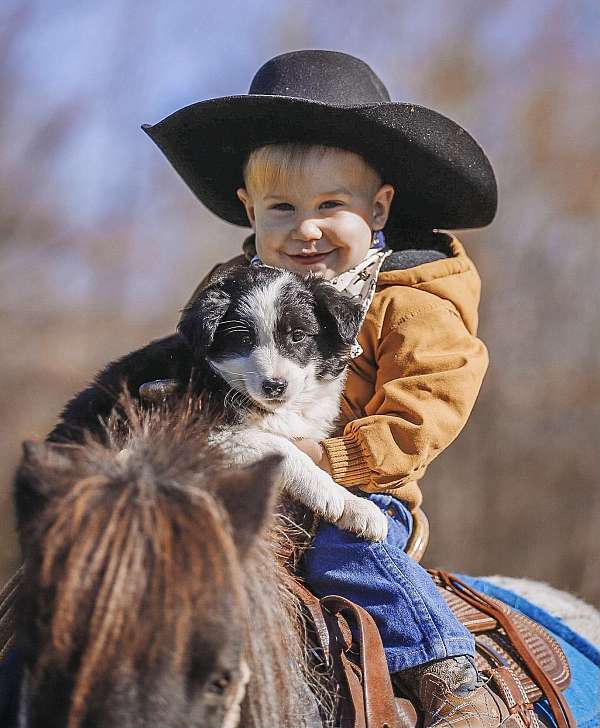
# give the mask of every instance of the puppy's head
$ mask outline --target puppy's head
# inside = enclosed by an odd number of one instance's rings
[[[242,267],[229,273],[203,290],[184,314],[178,328],[197,358],[205,359],[231,387],[243,393],[266,409],[273,410],[282,404],[300,401],[317,393],[319,383],[338,378],[343,372],[349,360],[351,347],[361,323],[361,309],[359,305],[334,289],[329,283],[316,279],[306,279],[294,273],[263,267]]]

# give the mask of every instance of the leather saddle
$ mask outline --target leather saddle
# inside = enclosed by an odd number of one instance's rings
[[[430,574],[455,615],[474,634],[477,648],[476,664],[506,703],[515,727],[538,726],[539,722],[533,711],[533,704],[543,696],[547,699],[558,728],[575,728],[575,723],[569,708],[561,693],[570,683],[570,673],[567,661],[558,643],[538,624],[499,601],[478,592],[457,577],[440,570],[431,570]],[[297,580],[291,580],[291,587],[302,605],[310,626],[310,636],[321,661],[329,666],[339,687],[338,713],[334,724],[342,728],[415,728],[420,722],[418,708],[407,699],[395,697],[379,633],[373,619],[359,606],[342,597],[330,596],[319,599]],[[352,626],[357,639],[353,640]]]

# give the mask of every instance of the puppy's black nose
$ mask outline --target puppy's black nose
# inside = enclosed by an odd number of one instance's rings
[[[287,381],[278,379],[268,379],[263,381],[262,388],[265,394],[269,397],[275,398],[279,397],[283,394],[287,387]]]

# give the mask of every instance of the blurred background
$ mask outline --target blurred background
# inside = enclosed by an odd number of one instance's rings
[[[179,310],[208,267],[237,253],[245,232],[214,217],[199,204],[140,128],[200,99],[247,92],[253,74],[268,57],[297,48],[325,48],[349,52],[367,61],[389,87],[392,98],[433,107],[464,125],[487,150],[501,186],[499,215],[490,228],[461,235],[484,280],[479,333],[490,349],[491,365],[473,415],[461,436],[430,468],[423,485],[432,534],[426,563],[474,574],[500,573],[546,580],[600,605],[600,150],[600,4],[595,0],[495,0],[328,2],[138,0],[91,2],[68,0],[2,0],[0,11],[0,486],[1,499],[0,579],[4,581],[18,560],[9,490],[22,439],[45,437],[65,401],[110,360],[174,329]]]

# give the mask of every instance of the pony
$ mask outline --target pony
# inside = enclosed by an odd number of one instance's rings
[[[24,662],[19,725],[28,728],[155,727],[262,728],[266,726],[314,728],[330,724],[333,708],[305,649],[305,628],[297,601],[286,585],[289,577],[283,563],[292,530],[283,515],[277,517],[279,456],[269,456],[250,466],[231,468],[217,448],[208,444],[209,427],[192,400],[175,412],[141,412],[130,400],[124,404],[128,423],[113,417],[102,440],[88,436],[81,445],[27,444],[14,486],[18,525],[26,568],[19,598],[17,636]]]
[[[327,668],[307,647],[308,628],[290,585],[289,562],[300,533],[281,508],[279,455],[268,456],[251,466],[233,466],[207,436],[214,423],[206,418],[193,396],[144,412],[126,396],[100,439],[88,434],[80,444],[27,443],[14,485],[19,534],[25,562],[17,609],[17,642],[24,666],[19,705],[19,728],[201,728],[332,728],[336,712],[336,686]],[[598,645],[600,616],[592,607],[535,581],[496,579],[499,583],[527,596],[576,628],[584,626],[589,640]]]

